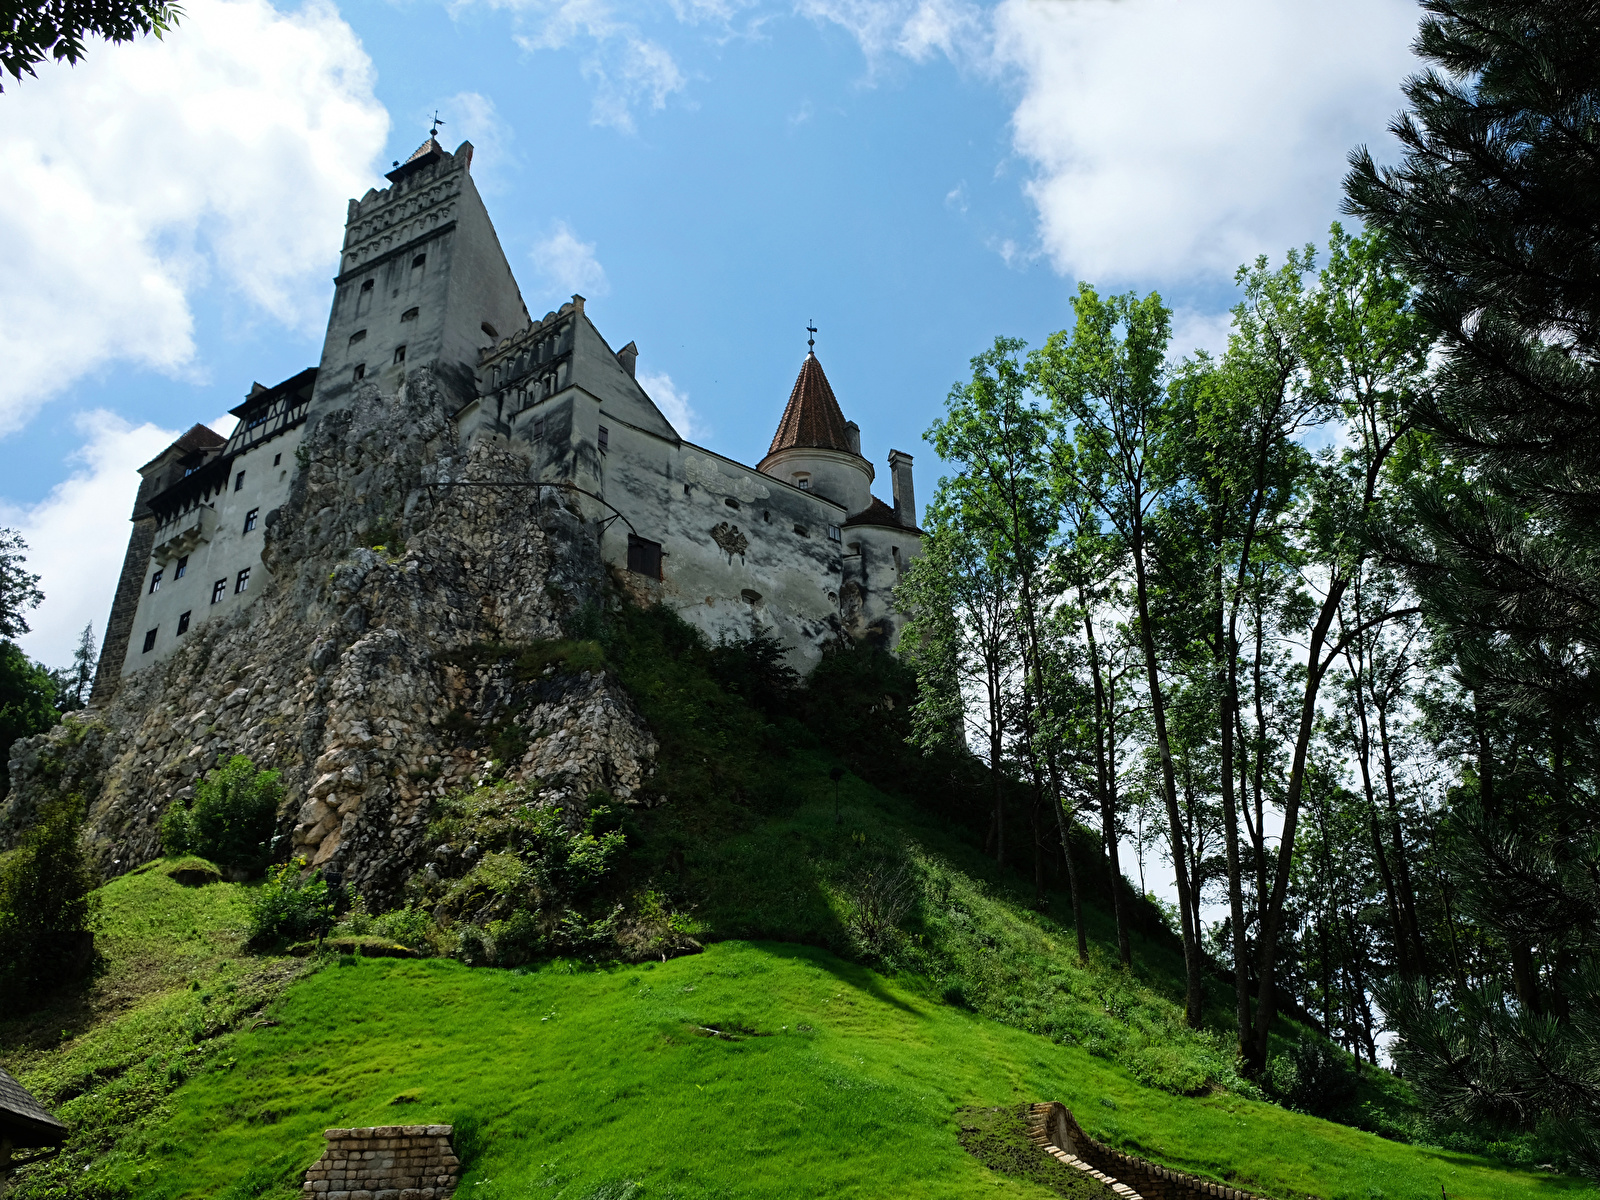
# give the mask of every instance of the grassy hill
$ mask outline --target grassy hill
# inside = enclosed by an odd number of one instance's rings
[[[659,807],[618,816],[629,849],[591,908],[655,912],[707,945],[704,954],[629,964],[564,957],[501,970],[436,959],[285,958],[245,953],[246,885],[180,886],[155,862],[101,889],[103,973],[29,1019],[0,1026],[0,1060],[75,1128],[68,1154],[23,1174],[21,1197],[289,1197],[329,1126],[452,1121],[469,1162],[461,1197],[967,1196],[1060,1194],[1039,1181],[993,1170],[961,1147],[962,1110],[1062,1099],[1092,1135],[1165,1164],[1283,1199],[1372,1200],[1529,1196],[1600,1197],[1595,1188],[1553,1174],[1511,1171],[1483,1159],[1398,1143],[1268,1104],[1233,1069],[1228,996],[1215,984],[1204,1031],[1183,1028],[1178,948],[1152,907],[1139,908],[1133,972],[1115,966],[1110,922],[1095,905],[1086,912],[1092,959],[1080,966],[1055,867],[1037,898],[1031,873],[999,875],[980,851],[983,834],[966,765],[914,756],[901,743],[907,682],[879,657],[842,655],[803,691],[775,697],[759,663],[736,649],[706,648],[661,614],[623,613],[584,640],[532,650],[490,646],[482,653],[608,664],[630,688],[662,742]],[[470,825],[507,785],[493,785],[440,815],[442,834],[488,836]],[[1367,1081],[1359,1100],[1378,1113],[1404,1108],[1403,1089],[1381,1076]],[[1098,857],[1087,834],[1074,848],[1086,872]],[[841,761],[851,769],[835,790],[828,770]]]

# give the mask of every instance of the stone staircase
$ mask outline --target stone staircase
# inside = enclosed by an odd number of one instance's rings
[[[1126,1154],[1087,1137],[1067,1107],[1057,1101],[1030,1105],[1027,1121],[1028,1136],[1036,1145],[1059,1161],[1094,1178],[1110,1187],[1123,1200],[1250,1200],[1264,1200],[1255,1194],[1178,1172]]]

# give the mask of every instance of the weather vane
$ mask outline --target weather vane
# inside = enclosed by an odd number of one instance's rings
[[[809,353],[814,357],[814,343],[815,345],[814,334],[818,331],[813,323],[808,322],[806,329],[811,336],[808,340]]]
[[[439,116],[436,110],[433,120],[432,127],[430,131],[430,138],[436,137],[439,127],[446,123]]]

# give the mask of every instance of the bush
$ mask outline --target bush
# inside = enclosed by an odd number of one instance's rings
[[[331,926],[333,918],[333,905],[327,884],[323,879],[301,880],[306,861],[299,859],[270,869],[266,880],[250,901],[249,943],[258,948],[271,948],[289,942],[311,938]]]
[[[270,847],[283,790],[277,771],[258,770],[248,756],[236,755],[221,767],[209,773],[198,789],[191,805],[180,799],[172,802],[161,822],[162,845],[168,854],[194,853],[233,869],[258,874],[271,859]]]
[[[1286,1106],[1313,1116],[1326,1117],[1342,1109],[1355,1099],[1358,1080],[1346,1062],[1346,1055],[1331,1043],[1309,1033],[1292,1045],[1290,1049],[1269,1059],[1263,1081],[1273,1096]]]
[[[435,929],[435,925],[431,915],[424,910],[408,904],[403,908],[374,917],[371,922],[373,932],[414,950],[426,949],[430,947]]]
[[[71,797],[41,807],[37,823],[25,833],[17,850],[0,862],[0,1011],[22,1011],[56,987],[83,974],[92,961],[92,926],[97,882],[79,843],[80,819],[78,799]]]
[[[9,789],[8,763],[11,746],[17,740],[43,732],[55,724],[60,717],[55,705],[58,698],[57,684],[47,669],[29,659],[16,643],[0,639],[0,797],[4,797]]]

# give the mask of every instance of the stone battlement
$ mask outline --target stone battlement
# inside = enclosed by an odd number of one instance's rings
[[[322,1157],[306,1172],[302,1194],[305,1200],[449,1200],[459,1180],[460,1163],[451,1146],[452,1125],[418,1125],[327,1129],[323,1135],[329,1144]]]

